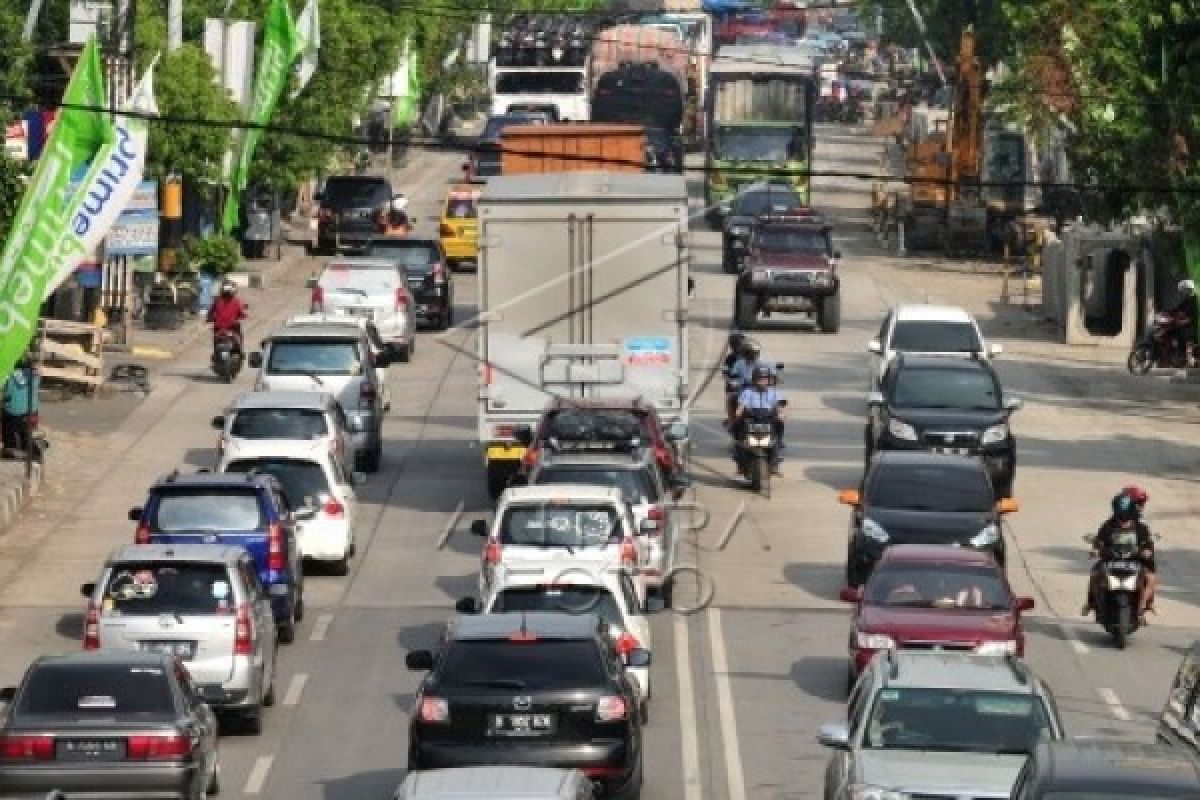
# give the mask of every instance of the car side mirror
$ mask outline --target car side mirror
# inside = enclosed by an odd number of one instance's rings
[[[134,507],[129,510],[128,515],[128,520],[136,522],[140,521],[144,510],[142,507]]]
[[[0,702],[7,704],[11,704],[15,698],[16,694],[16,687],[8,687],[0,688]]]
[[[434,661],[432,652],[427,650],[420,650],[410,652],[406,655],[405,662],[408,669],[416,671],[427,671],[433,668]]]
[[[368,477],[365,473],[359,472],[353,472],[351,476],[351,481],[354,486],[360,486],[365,485],[368,481]]]
[[[395,361],[394,355],[390,350],[386,350],[379,353],[374,356],[374,366],[377,368],[383,368],[390,367]]]
[[[533,432],[531,427],[526,425],[514,427],[513,436],[516,441],[523,446],[528,447],[532,445],[533,441]]]
[[[317,276],[313,275],[306,279],[305,286],[308,289],[314,289],[318,287],[318,280]]]
[[[480,613],[480,604],[474,597],[466,597],[458,600],[455,606],[456,611],[461,614],[476,614]]]
[[[225,423],[225,418],[222,416],[217,416],[212,418],[211,424],[213,428],[219,430],[223,430]]]
[[[861,494],[859,490],[853,489],[846,489],[839,492],[838,497],[838,502],[842,504],[856,507],[861,505]]]
[[[866,399],[866,404],[870,407],[881,406],[885,404],[885,400],[883,395],[881,392],[873,391],[867,394]]]
[[[687,439],[689,435],[688,425],[681,423],[673,423],[668,428],[666,432],[666,438],[670,441],[683,441]]]
[[[1015,513],[1019,511],[1019,502],[1014,498],[1006,497],[999,500],[996,504],[995,508],[998,513],[1003,514]]]
[[[1001,355],[1003,352],[1003,346],[1000,344],[990,344],[988,348],[988,352],[990,356],[995,357]]]
[[[488,528],[487,523],[483,520],[474,520],[471,524],[469,530],[474,536],[486,537],[488,533]]]
[[[849,731],[846,725],[840,724],[827,724],[820,727],[817,737],[817,742],[823,746],[841,750],[849,750]]]
[[[882,343],[878,339],[869,341],[866,348],[868,352],[877,355],[882,355],[883,351]]]
[[[262,367],[262,354],[259,352],[252,352],[248,354],[247,363],[251,368],[257,369]]]
[[[1021,398],[1013,397],[1011,398],[1006,398],[1004,402],[1004,409],[1010,413],[1018,411],[1023,408],[1023,401]]]
[[[625,664],[629,667],[639,668],[651,666],[652,661],[652,656],[649,650],[639,648],[631,651],[625,656]]]
[[[846,586],[841,589],[839,593],[839,599],[843,602],[856,604],[862,601],[864,593],[862,587],[856,587]]]
[[[1033,610],[1035,607],[1035,600],[1031,597],[1017,597],[1015,601],[1015,607],[1017,612],[1027,612]]]
[[[82,596],[86,599],[91,599],[94,594],[96,585],[94,582],[89,582],[81,585],[80,590]]]

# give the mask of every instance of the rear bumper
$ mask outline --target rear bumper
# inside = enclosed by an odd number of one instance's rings
[[[298,535],[299,547],[303,558],[321,561],[339,561],[347,556],[351,538],[349,525],[343,522],[329,521],[314,525],[310,523],[303,528]]]
[[[463,241],[451,239],[443,239],[441,242],[447,259],[452,262],[471,261],[477,260],[479,252],[477,241]]]
[[[637,776],[637,764],[624,741],[568,744],[486,744],[470,745],[418,742],[411,748],[416,763],[409,765],[417,769],[432,769],[491,765],[534,766],[565,769],[579,769],[587,773],[608,792],[618,792]]]
[[[255,706],[258,695],[253,687],[254,679],[248,676],[246,680],[222,685],[202,685],[198,688],[206,703],[215,710],[235,710]]]
[[[120,763],[107,765],[55,763],[43,766],[7,766],[0,769],[0,797],[43,797],[54,789],[62,790],[71,800],[78,798],[111,798],[115,800],[187,800],[196,781],[202,779],[199,775],[200,764],[134,764]]]

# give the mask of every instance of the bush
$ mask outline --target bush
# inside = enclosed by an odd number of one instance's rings
[[[186,237],[184,241],[182,267],[184,271],[194,271],[220,277],[236,269],[240,262],[241,255],[239,242],[227,234],[214,234],[204,238]]]

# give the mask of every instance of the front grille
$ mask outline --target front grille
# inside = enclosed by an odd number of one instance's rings
[[[923,441],[926,445],[934,447],[975,448],[979,443],[979,434],[972,431],[928,431],[923,434]]]

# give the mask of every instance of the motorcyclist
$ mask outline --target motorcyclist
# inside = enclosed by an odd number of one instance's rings
[[[738,398],[735,413],[734,436],[740,440],[743,432],[744,417],[748,411],[773,411],[771,423],[776,444],[770,466],[773,474],[780,474],[781,453],[783,446],[784,427],[782,414],[786,401],[772,384],[773,374],[766,366],[755,366],[751,375],[752,384],[743,389]]]
[[[392,200],[386,215],[386,235],[407,235],[411,229],[410,219],[407,213],[407,197],[399,196]]]
[[[768,365],[761,361],[761,349],[756,343],[742,335],[740,343],[740,351],[729,370],[728,377],[728,383],[731,391],[727,391],[727,402],[728,426],[733,425],[738,398],[742,391],[750,386],[754,369],[760,366],[768,370],[773,382],[774,370]]]
[[[1145,624],[1145,614],[1153,610],[1154,590],[1156,586],[1156,568],[1154,554],[1154,541],[1149,529],[1140,518],[1141,507],[1131,495],[1123,491],[1112,500],[1113,514],[1098,530],[1090,556],[1095,560],[1090,575],[1087,601],[1082,612],[1085,617],[1095,609],[1095,598],[1101,590],[1103,562],[1111,557],[1112,540],[1116,533],[1135,531],[1137,536],[1138,560],[1143,564],[1143,578],[1138,611],[1141,624]]]
[[[1200,316],[1200,303],[1197,298],[1195,282],[1189,278],[1178,282],[1177,289],[1181,296],[1179,301],[1169,309],[1168,313],[1180,316],[1179,323],[1175,328],[1173,333],[1178,352],[1183,354],[1184,363],[1190,366],[1194,365],[1192,354],[1193,346],[1196,340],[1196,328],[1197,320]]]
[[[237,296],[237,286],[231,281],[227,280],[222,283],[219,295],[215,299],[207,314],[207,321],[213,325],[214,340],[225,332],[230,332],[234,335],[235,351],[240,355],[243,351],[243,340],[241,323],[246,317],[246,308],[244,304]]]
[[[745,334],[739,331],[734,331],[729,334],[727,342],[728,352],[725,357],[723,364],[726,374],[731,374],[733,367],[741,356],[743,347],[746,340]]]

